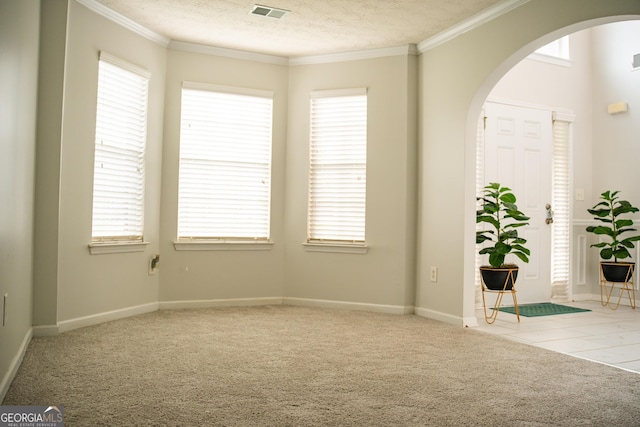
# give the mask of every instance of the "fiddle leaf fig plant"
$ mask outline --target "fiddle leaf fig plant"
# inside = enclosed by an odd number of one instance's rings
[[[616,263],[620,259],[632,258],[628,249],[634,248],[634,242],[640,241],[640,235],[629,235],[628,233],[638,230],[632,228],[633,220],[621,216],[638,212],[638,208],[633,206],[629,201],[621,200],[618,195],[619,191],[606,191],[600,195],[601,201],[588,211],[602,225],[588,226],[585,231],[609,237],[609,241],[592,244],[591,247],[600,248],[600,257],[605,260],[613,258]],[[623,238],[622,233],[627,237]]]
[[[505,257],[509,254],[513,254],[525,263],[529,262],[530,250],[524,246],[527,241],[518,235],[518,229],[529,224],[529,217],[519,210],[516,204],[516,197],[510,188],[502,186],[498,183],[491,183],[484,187],[482,195],[476,198],[481,202],[476,214],[476,223],[485,223],[490,227],[476,231],[476,244],[486,244],[479,250],[479,254],[489,254],[489,264],[493,267],[502,267],[505,263]]]

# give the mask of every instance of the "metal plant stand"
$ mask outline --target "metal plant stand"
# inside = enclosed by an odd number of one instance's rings
[[[519,310],[516,295],[515,282],[515,278],[513,274],[513,270],[509,270],[505,279],[504,285],[502,289],[494,290],[488,288],[485,283],[483,278],[481,276],[482,288],[482,297],[485,320],[488,324],[492,324],[496,321],[503,298],[504,294],[511,293],[518,322],[520,322]],[[485,296],[485,292],[498,294],[496,300],[490,314],[488,314]],[[507,289],[508,283],[512,283],[511,289]]]
[[[635,309],[636,305],[635,292],[635,288],[633,276],[633,265],[629,265],[624,281],[616,282],[608,281],[605,277],[603,270],[603,264],[607,263],[600,263],[600,286],[601,304],[615,310],[619,307],[624,293],[626,291],[632,309]],[[611,300],[612,294],[616,284],[620,285],[619,291],[620,290],[617,301],[614,306]]]

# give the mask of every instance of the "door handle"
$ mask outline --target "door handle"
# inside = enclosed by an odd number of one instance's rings
[[[546,224],[551,224],[553,223],[553,219],[554,213],[552,209],[550,204],[546,204],[545,209],[546,207],[546,218],[545,220]]]

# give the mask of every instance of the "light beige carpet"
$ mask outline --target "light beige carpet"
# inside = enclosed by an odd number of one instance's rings
[[[67,332],[55,337],[37,338],[30,343],[23,363],[2,404],[6,405],[64,405],[66,426],[464,426],[640,426],[640,375],[419,317],[299,307],[271,306],[265,307],[161,311]]]

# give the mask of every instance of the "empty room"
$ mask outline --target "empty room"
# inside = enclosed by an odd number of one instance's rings
[[[635,308],[637,270],[610,288],[600,274],[607,258],[640,258],[634,237],[608,253],[603,230],[592,212],[606,194],[640,207],[637,134],[640,130],[640,3],[636,0],[327,1],[279,0],[264,4],[241,0],[180,1],[122,0],[0,0],[0,392],[2,422],[30,410],[57,411],[68,425],[613,425],[637,425],[640,402],[640,310]],[[477,197],[492,183],[501,183],[517,196],[518,215],[508,195],[509,218],[528,223],[511,227],[509,251],[500,241],[496,253],[476,243],[479,235],[500,237],[479,226],[491,225],[492,204],[480,215]],[[520,264],[516,284],[487,294],[479,266]],[[543,304],[576,312],[527,315],[529,308]],[[633,229],[640,216],[631,206],[617,225]],[[514,137],[517,119],[524,124],[524,139]]]

